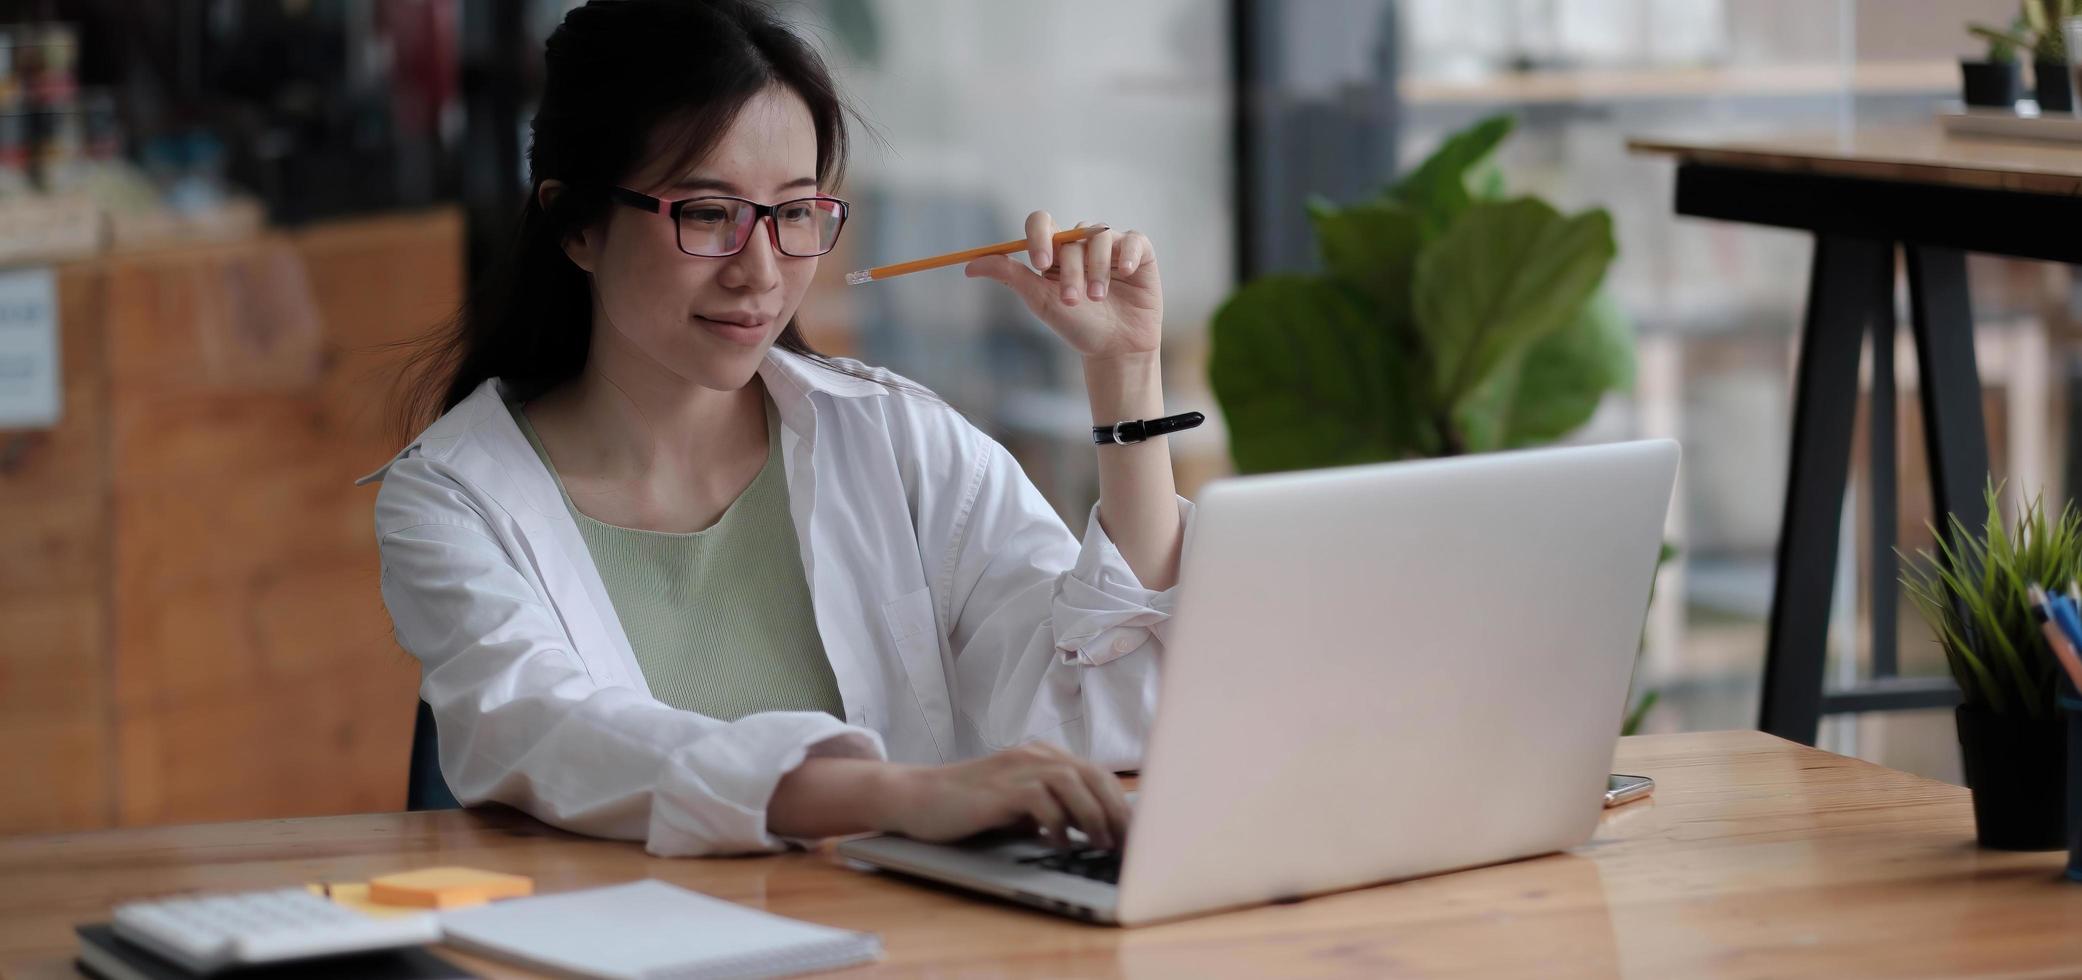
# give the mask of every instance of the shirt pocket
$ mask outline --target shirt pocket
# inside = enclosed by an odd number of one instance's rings
[[[942,658],[942,641],[935,614],[932,594],[929,586],[892,599],[882,605],[882,614],[888,638],[895,648],[907,678],[911,693],[928,726],[942,760],[953,758],[953,721],[949,682]]]

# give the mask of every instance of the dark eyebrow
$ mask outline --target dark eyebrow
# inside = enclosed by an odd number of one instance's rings
[[[735,185],[725,181],[708,178],[687,178],[674,185],[674,191],[711,191],[741,197],[742,193]],[[813,177],[801,177],[780,186],[780,189],[785,190],[801,187],[816,188],[818,181]]]

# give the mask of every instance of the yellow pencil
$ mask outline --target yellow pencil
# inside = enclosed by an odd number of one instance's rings
[[[967,262],[984,256],[1010,254],[1026,250],[1028,243],[1026,239],[1015,239],[991,245],[847,273],[845,277],[846,284],[854,285]],[[1108,229],[1106,225],[1092,225],[1055,233],[1051,240],[1053,245],[1058,246],[1084,240]]]

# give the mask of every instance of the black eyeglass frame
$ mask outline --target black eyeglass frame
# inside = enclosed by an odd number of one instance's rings
[[[611,200],[646,212],[667,214],[673,221],[676,245],[682,253],[693,257],[720,258],[735,256],[748,246],[753,234],[747,234],[733,251],[721,254],[694,253],[686,249],[682,236],[681,212],[686,205],[704,201],[737,201],[752,207],[754,228],[763,224],[769,234],[770,242],[778,253],[792,257],[819,257],[834,249],[850,214],[850,204],[838,198],[820,195],[792,199],[769,205],[729,195],[702,195],[698,197],[668,201],[618,186],[609,188],[608,195]],[[834,233],[830,244],[822,251],[806,255],[790,252],[782,245],[779,237],[777,213],[780,208],[805,201],[829,202],[838,205],[839,228]]]

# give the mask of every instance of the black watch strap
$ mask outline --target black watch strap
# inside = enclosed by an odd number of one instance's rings
[[[1155,419],[1123,421],[1110,426],[1095,426],[1092,431],[1094,444],[1103,445],[1110,444],[1121,445],[1139,443],[1151,438],[1195,427],[1204,422],[1204,414],[1197,412],[1187,412]]]

